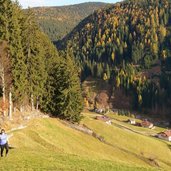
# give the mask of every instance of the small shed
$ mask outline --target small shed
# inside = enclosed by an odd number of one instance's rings
[[[103,116],[105,115],[101,116],[96,116],[96,119],[99,120],[100,120],[110,125],[111,125],[111,119],[107,116]]]
[[[141,122],[141,126],[145,128],[151,128],[149,129],[153,128],[154,125],[152,125],[154,124],[146,120],[145,120]]]
[[[105,109],[95,109],[95,112],[100,114],[105,113]]]
[[[157,136],[158,138],[163,139],[169,141],[171,141],[171,130],[166,130],[166,131],[158,133]]]
[[[128,119],[127,122],[132,125],[135,125],[136,123],[136,121],[132,119]]]

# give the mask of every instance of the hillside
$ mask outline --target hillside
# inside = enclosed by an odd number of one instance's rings
[[[111,83],[115,90],[118,89],[123,89],[123,90],[127,96],[132,96],[133,103],[132,104],[132,108],[146,111],[152,111],[158,114],[160,113],[169,114],[171,101],[170,100],[171,94],[170,90],[171,84],[170,80],[171,56],[170,45],[171,47],[171,6],[170,1],[166,0],[161,1],[159,0],[153,1],[143,0],[139,1],[135,0],[130,0],[115,4],[105,9],[98,11],[86,18],[75,27],[72,32],[65,37],[61,42],[59,49],[66,49],[68,43],[73,50],[76,60],[82,71],[81,76],[82,80],[85,80],[88,76],[92,76],[95,78],[100,78]]]
[[[68,33],[83,19],[92,13],[97,9],[105,7],[108,4],[96,2],[87,2],[89,3],[84,3],[76,5],[63,6],[59,7],[42,7],[32,8],[32,9],[35,14],[36,19],[42,29],[49,37],[52,41],[56,41],[61,38],[65,36]]]
[[[24,130],[18,130],[8,133],[13,135],[10,139],[10,144],[15,148],[10,150],[9,156],[5,158],[1,158],[0,167],[2,171],[21,170],[25,171],[32,170],[39,170],[43,171],[48,170],[62,170],[71,171],[82,170],[87,171],[91,170],[104,171],[111,171],[115,170],[121,171],[136,170],[170,170],[171,166],[170,159],[170,151],[169,146],[171,144],[151,137],[148,137],[124,130],[113,125],[108,125],[100,121],[93,119],[95,115],[93,114],[84,114],[85,118],[82,122],[94,131],[105,138],[108,144],[106,144],[91,136],[68,127],[59,120],[51,118],[43,119],[36,119],[31,121]]]
[[[10,154],[0,158],[0,171],[56,171],[60,170],[73,171],[158,171],[171,171],[171,154],[170,129],[171,105],[171,5],[169,0],[127,0],[98,10],[86,18],[65,37],[59,47],[62,51],[58,51],[47,35],[43,33],[37,24],[31,10],[23,11],[17,1],[2,0],[0,6],[0,127],[5,129],[9,136]],[[55,23],[54,9],[48,16]],[[145,128],[150,126],[148,120],[155,124],[151,129]],[[0,139],[2,145],[2,139],[6,141],[3,132]],[[43,15],[45,8],[41,8],[39,12]],[[71,12],[77,17],[77,10]],[[137,123],[133,125],[129,124],[132,120]],[[158,139],[158,132],[162,138],[167,140]],[[151,117],[148,113],[156,115]],[[57,20],[61,20],[60,15]],[[51,24],[47,22],[46,26]]]

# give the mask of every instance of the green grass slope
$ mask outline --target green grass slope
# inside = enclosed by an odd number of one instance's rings
[[[16,148],[10,150],[8,157],[0,158],[0,170],[3,171],[25,171],[54,171],[58,170],[75,171],[87,171],[91,170],[96,171],[108,171],[146,170],[169,170],[171,167],[171,162],[168,160],[171,156],[169,147],[165,142],[131,133],[114,126],[109,126],[99,121],[97,121],[90,117],[85,117],[83,122],[105,138],[108,144],[103,143],[93,137],[72,129],[62,124],[59,120],[51,118],[47,119],[38,119],[31,121],[27,128],[13,132],[13,136],[10,140],[10,144]],[[155,156],[160,166],[157,166],[147,159],[151,155]]]

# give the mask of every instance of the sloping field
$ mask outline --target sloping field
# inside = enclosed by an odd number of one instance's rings
[[[154,139],[125,131],[114,126],[109,126],[102,122],[94,120],[90,117],[86,117],[82,122],[104,137],[108,144],[103,143],[93,137],[63,125],[59,120],[53,118],[32,120],[29,124],[27,128],[13,132],[13,136],[10,140],[10,144],[15,148],[10,150],[8,157],[0,158],[0,171],[56,171],[60,170],[73,171],[110,171],[149,170],[167,170],[171,169],[171,160],[170,162],[171,155],[169,147],[165,142]]]

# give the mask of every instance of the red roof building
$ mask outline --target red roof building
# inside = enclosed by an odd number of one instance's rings
[[[165,139],[163,140],[171,141],[171,130],[166,130],[166,131],[158,133],[158,138]]]
[[[141,126],[145,128],[150,128],[150,129],[154,126],[153,123],[150,122],[146,120],[145,120],[141,122]]]

